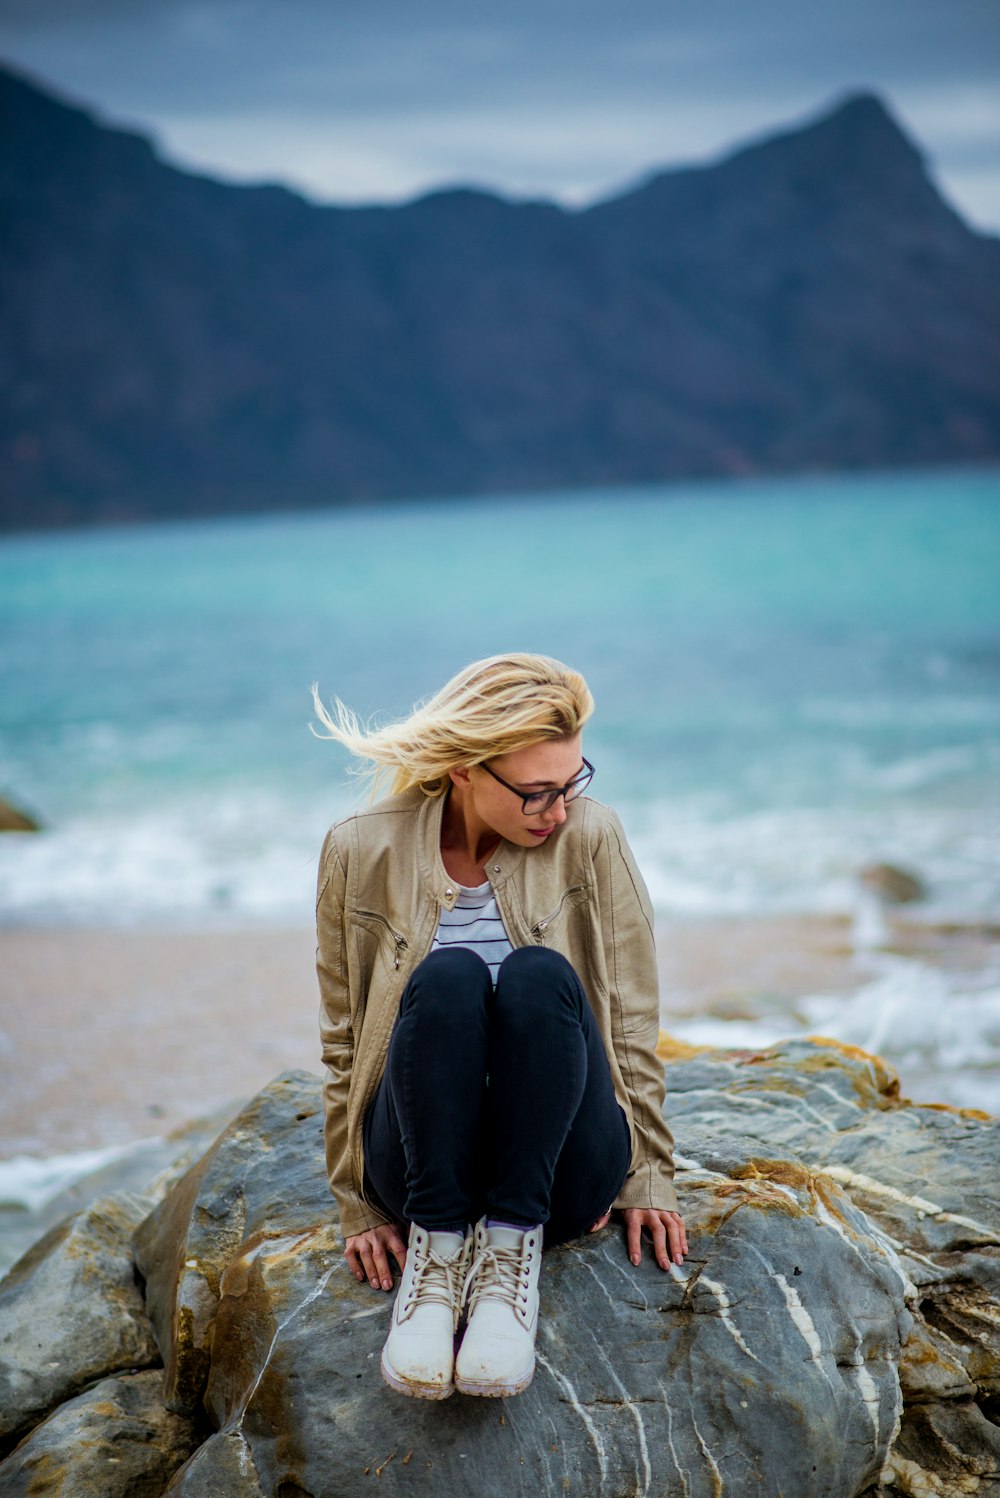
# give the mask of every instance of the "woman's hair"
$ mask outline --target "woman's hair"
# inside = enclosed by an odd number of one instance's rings
[[[403,721],[376,728],[362,727],[355,714],[336,698],[332,716],[322,704],[316,683],[312,689],[315,711],[325,731],[316,735],[338,741],[365,763],[360,772],[371,776],[373,796],[390,775],[393,794],[418,787],[431,798],[447,790],[451,768],[474,765],[544,740],[575,736],[593,712],[593,699],[583,676],[550,657],[513,653],[476,661],[462,670],[431,698],[417,705]]]

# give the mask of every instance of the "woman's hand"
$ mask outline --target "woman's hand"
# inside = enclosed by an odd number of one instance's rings
[[[644,1227],[650,1232],[654,1255],[660,1268],[664,1270],[669,1269],[671,1262],[680,1266],[689,1250],[683,1219],[678,1212],[655,1209],[624,1209],[628,1252],[632,1264],[638,1266],[641,1260],[641,1235]]]
[[[401,1272],[405,1265],[406,1247],[397,1224],[389,1223],[379,1225],[362,1234],[349,1236],[345,1241],[345,1258],[348,1266],[360,1283],[367,1278],[372,1287],[389,1291],[392,1287],[392,1275],[387,1254],[391,1252]]]

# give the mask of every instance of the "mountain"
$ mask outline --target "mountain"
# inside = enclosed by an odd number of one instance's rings
[[[229,186],[166,166],[145,137],[108,127],[10,71],[0,71],[0,394],[0,525],[15,527],[735,473],[988,461],[1000,457],[1000,240],[971,231],[937,193],[918,150],[874,95],[853,95],[807,126],[777,134],[705,167],[664,172],[584,211],[463,189],[437,192],[398,207],[319,207],[280,187]]]

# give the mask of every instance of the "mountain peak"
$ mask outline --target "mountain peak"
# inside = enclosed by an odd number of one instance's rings
[[[775,167],[784,172],[799,167],[812,173],[848,174],[858,180],[874,178],[912,183],[915,176],[926,182],[924,156],[878,94],[870,91],[851,92],[801,124],[779,130],[734,152],[722,165],[727,166],[772,159]]]

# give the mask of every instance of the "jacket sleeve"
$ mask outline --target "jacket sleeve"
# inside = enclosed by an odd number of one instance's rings
[[[594,858],[609,986],[612,1044],[632,1109],[633,1153],[628,1176],[614,1205],[617,1209],[648,1208],[677,1211],[678,1203],[673,1181],[673,1139],[662,1112],[665,1094],[664,1065],[655,1052],[659,1037],[659,990],[651,902],[618,818],[610,812]]]
[[[355,1022],[350,999],[345,932],[346,865],[336,838],[336,829],[331,829],[325,841],[319,867],[317,899],[317,970],[320,992],[320,1032],[323,1064],[326,1070],[323,1087],[326,1163],[329,1183],[339,1208],[342,1234],[345,1238],[362,1232],[386,1220],[361,1198],[355,1178],[348,1124],[348,1103],[355,1052]]]

